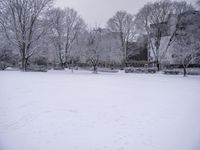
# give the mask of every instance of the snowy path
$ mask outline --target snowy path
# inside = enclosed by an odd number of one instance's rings
[[[94,75],[87,72],[79,72],[74,74],[66,72],[32,73],[10,72],[0,72],[0,150],[200,150],[200,77],[190,77],[157,75],[125,74],[121,73],[115,74],[105,74]]]

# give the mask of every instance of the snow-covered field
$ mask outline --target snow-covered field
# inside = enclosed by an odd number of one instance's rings
[[[27,73],[6,71],[0,73],[0,150],[200,150],[200,77],[167,76],[159,74],[154,75],[117,73],[113,74],[103,73],[96,75],[86,72],[77,72],[73,74],[66,71],[42,73]]]

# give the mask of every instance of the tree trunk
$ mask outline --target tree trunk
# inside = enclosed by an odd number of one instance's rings
[[[159,72],[160,70],[160,64],[158,59],[156,62],[157,71]]]
[[[93,64],[93,70],[96,75],[98,72],[96,63],[94,66]]]
[[[22,52],[22,57],[21,55],[22,59],[21,57],[22,63],[22,68],[21,68],[24,73],[26,70],[26,62],[25,51],[24,47],[23,49],[22,47],[20,51]]]
[[[22,58],[22,71],[25,72],[26,70],[26,62],[25,58]]]
[[[27,70],[28,62],[28,58],[26,58],[25,61],[25,73]]]
[[[74,61],[72,57],[72,61],[71,68],[73,74],[74,71]]]
[[[28,58],[22,58],[22,71],[25,72],[27,71],[28,62]]]
[[[187,76],[187,72],[186,67],[183,67],[184,75],[185,78]]]

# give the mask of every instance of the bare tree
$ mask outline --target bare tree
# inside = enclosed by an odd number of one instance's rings
[[[175,49],[174,54],[176,60],[177,58],[178,63],[182,64],[184,71],[184,76],[188,75],[186,70],[189,65],[193,63],[194,64],[200,57],[200,36],[199,38],[200,30],[200,13],[198,12],[192,11],[181,14],[179,17],[179,21],[177,25],[177,29],[175,39],[175,41],[173,45]]]
[[[160,49],[160,44],[162,36],[163,28],[162,30],[163,25],[161,23],[165,22],[167,19],[167,18],[171,11],[171,3],[168,1],[158,1],[160,2],[149,3],[144,6],[137,15],[137,22],[138,20],[141,27],[141,24],[144,28],[148,36],[148,40],[149,46],[152,50],[155,57],[158,70],[159,72],[160,68],[160,62],[159,58],[160,54],[159,47]],[[154,29],[153,31],[154,33],[154,37],[152,41],[152,24]]]
[[[45,28],[48,24],[44,17],[44,13],[51,5],[53,1],[54,0],[1,0],[0,3],[0,22],[1,26],[4,30],[6,36],[11,42],[14,45],[18,48],[21,55],[22,67],[23,71],[27,71],[27,65],[29,58],[35,54],[38,49],[39,41],[45,34],[46,33],[48,28]]]
[[[87,45],[86,56],[87,60],[93,67],[93,71],[95,74],[98,73],[98,67],[97,69],[100,60],[101,54],[101,46],[100,46],[102,39],[102,29],[97,27],[97,28],[92,29],[89,33],[87,40]]]
[[[109,19],[107,23],[108,29],[112,32],[118,33],[120,38],[119,38],[121,43],[121,47],[123,54],[123,62],[125,65],[127,58],[127,49],[129,42],[132,42],[134,38],[136,33],[135,32],[135,27],[134,16],[130,14],[129,14],[125,11],[118,11],[113,17]]]
[[[194,7],[190,4],[186,2],[188,1],[183,1],[185,0],[181,1],[173,1],[172,4],[173,10],[173,14],[177,15],[177,17],[181,14],[187,11],[194,10]]]
[[[197,59],[199,58],[200,52],[199,53],[195,47],[198,45],[195,44],[195,40],[197,40],[192,38],[193,37],[179,37],[178,39],[177,37],[174,47],[175,49],[174,54],[175,52],[174,56],[177,60],[177,63],[180,63],[182,65],[184,73],[184,76],[188,75],[187,74],[187,70],[188,66],[192,63]]]
[[[138,13],[136,18],[137,24],[140,28],[143,27],[143,31],[148,35],[148,41],[149,49],[151,49],[155,58],[156,64],[158,71],[160,70],[160,65],[161,61],[165,56],[167,52],[167,51],[174,39],[175,34],[176,30],[176,24],[177,23],[173,24],[173,28],[168,26],[168,27],[166,25],[170,15],[174,14],[176,18],[177,16],[185,11],[193,9],[193,7],[185,2],[186,1],[177,2],[173,2],[169,0],[165,1],[159,1],[152,3],[147,3]],[[161,50],[162,41],[162,37],[164,37],[165,36],[169,36],[167,44],[165,49]],[[166,28],[167,28],[172,28],[170,34]]]
[[[176,18],[175,24],[169,24],[168,27],[169,28],[171,29],[171,33],[169,33],[169,38],[166,46],[161,57],[162,60],[165,56],[172,43],[174,42],[176,33],[177,31],[177,26],[179,21],[179,17],[178,16],[185,12],[189,11],[194,10],[194,7],[190,4],[189,4],[185,1],[173,1],[172,4],[172,12],[173,14]]]
[[[74,43],[81,31],[81,30],[85,28],[85,24],[83,20],[74,9],[68,8],[66,8],[63,10],[59,8],[57,8],[50,11],[51,15],[51,19],[53,23],[52,33],[52,37],[53,43],[56,49],[58,58],[59,58],[60,64],[63,68],[65,67],[69,57],[70,57],[71,53],[72,53],[73,47],[72,47]]]
[[[59,61],[61,66],[64,68],[65,64],[64,49],[64,39],[63,39],[65,36],[65,31],[64,33],[65,27],[65,23],[64,19],[65,15],[64,11],[59,8],[55,8],[57,9],[53,9],[49,11],[50,20],[51,20],[53,24],[51,30],[50,37],[54,47],[55,47],[57,56],[58,56]]]

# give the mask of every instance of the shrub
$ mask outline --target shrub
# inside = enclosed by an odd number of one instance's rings
[[[140,68],[128,67],[130,68],[125,68],[125,73],[156,73],[157,69],[155,68]]]
[[[164,70],[163,72],[165,73],[163,74],[174,75],[182,74],[182,71],[176,70]]]

